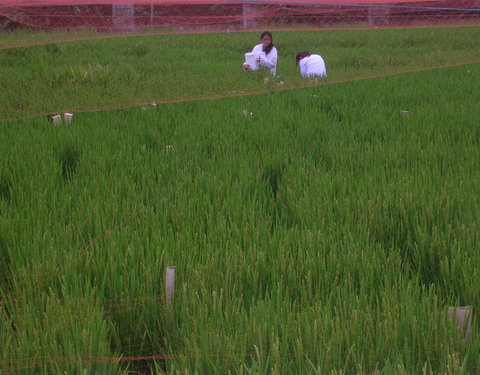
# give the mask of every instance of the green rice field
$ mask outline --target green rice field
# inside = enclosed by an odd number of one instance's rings
[[[0,149],[0,374],[331,375],[471,375],[480,374],[480,344],[478,321],[480,302],[480,69],[479,28],[452,29],[289,32],[273,34],[279,50],[279,77],[264,82],[265,74],[241,71],[242,55],[256,43],[257,34],[215,34],[168,36],[99,40],[1,50]],[[293,57],[299,46],[324,55],[330,75],[323,81],[306,81],[298,77]],[[473,306],[472,326],[468,336],[449,319],[448,307]],[[175,290],[171,306],[165,302],[165,269],[176,266]],[[73,111],[72,124],[54,125],[50,114]],[[97,108],[154,102],[159,104],[96,112]],[[163,101],[215,96],[234,96],[193,102],[159,103]],[[175,42],[187,60],[196,63],[176,66]],[[365,79],[359,78],[389,73],[394,75]],[[451,64],[465,64],[437,69],[428,68]]]
[[[24,118],[57,111],[70,112],[88,111],[104,108],[126,107],[136,104],[189,99],[200,99],[213,96],[232,96],[312,85],[301,78],[295,65],[295,56],[299,51],[306,50],[322,55],[327,63],[328,76],[323,82],[328,83],[407,71],[480,61],[480,27],[454,28],[387,30],[356,30],[277,32],[273,34],[278,53],[277,77],[273,78],[260,74],[246,74],[241,68],[245,51],[249,52],[259,41],[259,33],[188,34],[129,37],[47,44],[29,47],[0,49],[0,86],[4,89],[0,98],[0,120]],[[17,44],[9,33],[0,33],[0,46],[20,45],[27,36],[20,33]],[[54,32],[50,38],[56,40]]]

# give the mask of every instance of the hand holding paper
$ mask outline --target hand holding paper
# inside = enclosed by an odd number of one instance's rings
[[[245,61],[244,65],[249,65],[250,69],[253,70],[259,70],[261,67],[259,63],[260,63],[261,59],[266,57],[265,51],[260,53],[246,53],[245,56]]]

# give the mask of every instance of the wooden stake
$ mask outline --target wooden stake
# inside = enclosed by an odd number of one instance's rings
[[[167,267],[166,272],[166,303],[171,306],[171,303],[174,291],[175,268],[174,266],[172,267]]]
[[[461,307],[449,307],[449,314],[450,320],[454,320],[458,329],[465,329],[465,335],[464,339],[467,340],[469,336],[471,331],[472,313],[472,306],[465,306]]]

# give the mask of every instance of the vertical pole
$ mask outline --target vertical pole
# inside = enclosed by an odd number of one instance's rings
[[[176,267],[167,267],[166,272],[166,303],[171,306],[172,303],[171,303],[174,291],[175,268]]]
[[[370,27],[373,27],[374,25],[374,21],[375,23],[373,13],[374,12],[373,7],[370,6],[368,9],[368,23]]]
[[[243,29],[247,29],[248,28],[248,24],[247,9],[248,5],[244,4],[242,6],[242,11],[243,25]]]
[[[150,9],[150,31],[153,31],[153,0],[151,0]]]

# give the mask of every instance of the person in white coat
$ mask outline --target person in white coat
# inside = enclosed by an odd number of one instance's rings
[[[326,67],[325,63],[323,59],[320,55],[312,54],[311,55],[308,51],[299,52],[296,56],[296,64],[299,65],[300,70],[300,74],[304,77],[323,77],[327,75]]]
[[[255,46],[251,52],[254,53],[258,53],[265,52],[264,58],[263,56],[257,57],[257,62],[261,68],[269,70],[272,75],[276,75],[277,57],[277,49],[273,43],[273,39],[272,34],[268,31],[264,31],[260,37],[261,43]],[[248,64],[244,63],[243,68],[248,71],[252,71],[252,67]]]

